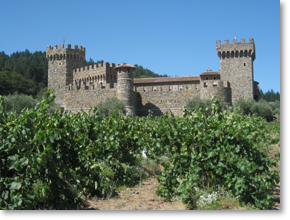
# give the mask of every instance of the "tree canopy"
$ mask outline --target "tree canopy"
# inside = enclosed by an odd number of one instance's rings
[[[266,93],[262,93],[264,92],[260,89],[261,100],[262,99],[263,99],[269,102],[281,101],[280,100],[280,93],[278,92],[275,93],[272,88],[271,91],[269,89]]]

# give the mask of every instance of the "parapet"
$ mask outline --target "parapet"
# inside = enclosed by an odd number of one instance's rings
[[[57,45],[50,46],[49,44],[46,48],[46,53],[48,61],[49,60],[54,60],[77,59],[84,60],[85,58],[85,48],[81,46],[75,45],[74,44],[74,49],[71,49],[71,45],[69,44],[67,44],[67,48],[64,47],[64,44],[60,44],[59,47],[59,49]]]
[[[216,41],[216,49],[217,53],[220,58],[230,58],[246,56],[250,56],[254,59],[253,60],[255,59],[255,46],[253,38],[250,38],[248,43],[246,43],[244,37],[239,44],[237,41],[237,39],[233,39],[233,43],[231,44],[229,44],[229,40],[225,40],[223,45],[220,40]]]
[[[224,44],[221,44],[221,41],[219,40],[216,41],[216,47],[217,51],[227,51],[243,49],[243,50],[248,49],[248,50],[250,49],[254,50],[254,46],[255,47],[253,38],[250,38],[248,43],[246,43],[244,37],[239,44],[236,39],[231,40],[234,42],[231,44],[229,44],[229,40],[224,40]]]
[[[80,73],[84,71],[96,69],[104,67],[115,67],[115,63],[114,63],[102,62],[104,63],[99,63],[91,65],[84,67],[82,67],[74,69],[74,73]]]
[[[47,51],[54,50],[58,50],[58,45],[53,45],[52,48],[49,44],[47,47]],[[85,48],[81,46],[75,45],[74,46],[73,50],[77,50],[84,51],[85,53]],[[60,44],[59,47],[59,49],[71,49],[71,44],[67,44],[67,48],[64,47],[64,44]]]

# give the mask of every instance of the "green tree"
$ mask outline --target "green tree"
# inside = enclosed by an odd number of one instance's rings
[[[32,80],[30,80],[15,72],[2,71],[1,73],[0,71],[0,95],[7,95],[12,94],[16,92],[19,93],[23,93],[23,94],[35,96],[37,92],[37,88],[35,84]]]
[[[161,77],[168,77],[168,75],[164,74],[165,75],[160,75],[146,68],[145,70],[143,67],[143,66],[135,64],[136,69],[134,71],[134,78],[144,78]]]
[[[97,106],[98,110],[99,110],[101,115],[106,117],[111,115],[112,114],[114,110],[116,110],[116,114],[118,114],[120,110],[124,115],[126,113],[125,108],[125,106],[123,102],[122,101],[115,97],[109,97],[111,98],[107,98],[104,102],[100,102]]]

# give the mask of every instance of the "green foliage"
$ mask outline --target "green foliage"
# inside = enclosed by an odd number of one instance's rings
[[[18,114],[26,107],[29,108],[33,108],[39,101],[30,96],[27,95],[14,93],[13,95],[4,96],[4,100],[6,107],[6,112],[16,111],[17,115]]]
[[[7,95],[12,94],[16,92],[19,93],[23,93],[23,94],[35,96],[37,91],[37,88],[34,82],[33,81],[26,78],[21,75],[16,73],[16,72],[15,72],[4,71],[0,72],[0,95]]]
[[[270,102],[280,101],[280,93],[278,92],[275,93],[272,88],[271,91],[269,90],[264,94],[262,90],[260,90],[260,93],[261,99],[267,100],[265,101]]]
[[[273,119],[273,113],[272,109],[267,102],[263,100],[259,100],[259,101],[254,103],[250,110],[252,114],[256,114],[256,115],[266,119],[268,121],[272,121]]]
[[[126,113],[125,108],[125,106],[123,102],[117,98],[115,97],[108,97],[104,102],[100,102],[97,106],[98,109],[101,115],[106,117],[112,115],[113,111],[116,111],[116,113],[119,113],[120,110],[124,115]]]
[[[234,106],[239,108],[237,110],[239,114],[251,115],[256,114],[256,115],[266,119],[267,121],[271,121],[274,119],[273,115],[275,114],[273,110],[278,104],[278,102],[276,102],[276,104],[272,106],[268,104],[269,103],[262,99],[257,102],[250,98],[246,100],[242,98],[240,98],[235,102]],[[278,112],[278,110],[275,110],[275,112]]]
[[[262,146],[270,147],[268,142],[272,139],[266,132],[267,122],[256,117],[238,114],[233,110],[221,112],[213,103],[212,107],[215,111],[214,115],[207,117],[201,108],[198,112],[189,113],[185,111],[184,119],[177,119],[171,118],[172,122],[171,129],[172,133],[165,133],[164,136],[170,137],[171,141],[167,149],[174,153],[170,160],[173,166],[165,165],[163,173],[157,178],[161,185],[158,190],[157,194],[169,199],[175,196],[181,197],[184,203],[188,204],[192,209],[196,208],[196,204],[197,200],[195,187],[201,188],[214,186],[218,183],[223,185],[226,189],[232,191],[235,196],[239,196],[241,202],[245,204],[250,203],[261,209],[266,207],[271,203],[271,198],[267,191],[267,187],[272,188],[281,180],[277,171],[271,171],[269,168],[276,165],[276,160],[268,158],[261,150]],[[201,146],[197,152],[193,147],[193,144]]]
[[[30,80],[35,85],[28,85],[25,87],[25,91],[18,91],[18,93],[22,93],[30,95],[37,95],[28,92],[29,88],[33,89],[38,90],[43,87],[47,86],[47,82],[48,64],[46,57],[46,52],[37,51],[31,54],[28,49],[23,52],[16,52],[8,56],[4,52],[0,53],[0,72],[8,72],[8,75],[15,73],[19,74],[24,77],[16,83],[21,83],[21,80],[24,86],[28,82],[31,84]],[[5,95],[12,94],[15,90],[6,94],[1,92],[0,95]],[[0,81],[0,88],[5,85]],[[12,79],[8,82],[13,81]],[[29,79],[30,81],[26,81]],[[19,76],[16,77],[19,78]]]
[[[278,115],[280,115],[280,101],[276,100],[275,101],[274,103],[269,103],[270,107],[271,107],[273,114]]]
[[[92,108],[89,113],[81,112],[74,114],[67,112],[62,113],[58,110],[49,114],[49,108],[55,97],[49,89],[43,96],[43,100],[32,109],[27,108],[19,114],[15,112],[7,113],[4,98],[0,95],[0,166],[1,170],[0,183],[1,192],[0,197],[0,209],[77,209],[82,207],[84,195],[103,197],[109,197],[117,186],[130,185],[133,181],[142,179],[150,174],[144,167],[149,167],[153,163],[158,162],[164,165],[164,171],[157,177],[160,184],[157,194],[168,199],[176,197],[180,198],[192,209],[196,209],[199,198],[195,187],[202,189],[208,186],[212,187],[218,184],[223,186],[239,198],[241,202],[253,204],[261,209],[265,208],[271,201],[267,188],[272,189],[276,182],[280,182],[278,171],[270,171],[271,166],[275,166],[276,160],[268,158],[262,151],[263,147],[268,147],[272,139],[268,133],[269,125],[265,120],[252,116],[238,114],[234,110],[222,112],[220,108],[216,107],[217,101],[213,99],[211,117],[206,116],[202,110],[190,112],[185,112],[183,119],[167,112],[163,117],[125,117],[121,114],[114,112],[107,117],[102,116],[98,108]],[[140,160],[142,150],[146,151],[148,159]],[[200,145],[200,149],[197,153],[192,144]]]
[[[26,108],[34,108],[34,106],[40,101],[36,99],[35,99],[31,96],[26,95],[22,94],[17,94],[17,92],[12,95],[4,96],[4,100],[6,107],[6,111],[7,113],[13,111],[14,111],[18,114],[20,114],[22,110],[23,110]],[[54,102],[52,102],[49,107],[48,110],[48,112],[52,112],[56,111],[59,106]]]
[[[168,75],[166,74],[160,75],[146,68],[145,70],[140,64],[140,66],[136,64],[135,65],[133,65],[137,68],[134,71],[134,78],[143,78],[160,77],[168,77]]]
[[[92,65],[101,63],[105,62],[103,60],[99,60],[96,62],[94,62],[94,61],[91,57],[89,61],[85,60],[83,64],[83,67]]]
[[[12,113],[6,113],[4,98],[0,95],[0,137],[2,141],[0,145],[1,165],[1,173],[0,186],[1,190],[0,203],[0,208],[11,209],[36,209],[41,208],[49,202],[53,209],[74,209],[79,207],[81,203],[79,199],[74,197],[69,188],[69,183],[75,181],[72,177],[69,167],[74,169],[77,164],[77,153],[73,145],[75,141],[69,137],[65,127],[64,126],[65,122],[61,115],[60,111],[49,114],[48,108],[55,98],[49,91],[44,96],[44,100],[36,105],[35,109],[26,109],[19,115]],[[35,184],[42,188],[40,197],[35,197],[35,190],[39,192]],[[60,172],[64,178],[59,177]]]
[[[212,114],[212,103],[211,99],[201,99],[199,96],[195,96],[195,97],[187,102],[186,106],[186,110],[190,111],[190,112],[195,110],[196,111],[200,109],[201,108],[204,113],[208,116]],[[223,99],[220,97],[216,97],[216,98],[218,101],[217,106],[218,104],[218,108],[223,109],[226,107],[223,104]]]

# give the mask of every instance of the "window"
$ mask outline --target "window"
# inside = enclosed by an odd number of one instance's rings
[[[244,66],[246,66],[246,63],[244,63]]]

